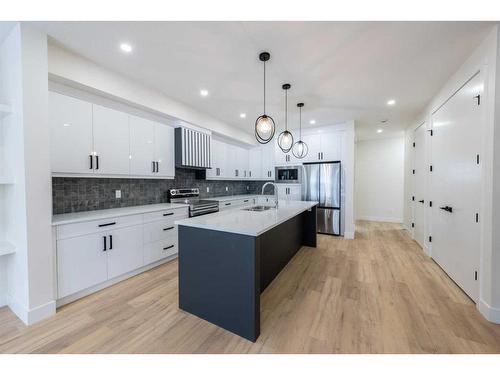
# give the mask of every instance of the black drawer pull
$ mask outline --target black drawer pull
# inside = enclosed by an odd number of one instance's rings
[[[112,223],[101,224],[97,226],[99,227],[104,227],[114,225],[116,224],[116,222],[110,222]]]
[[[248,202],[250,200],[246,199],[248,200],[244,200],[244,202]]]
[[[170,226],[172,227],[163,228],[163,231],[167,231],[168,230],[174,229],[174,226]]]
[[[163,250],[167,250],[174,247],[174,245],[169,245],[171,246],[168,246],[164,248],[163,249]]]
[[[163,216],[170,216],[174,214],[173,212],[169,213],[164,213]]]
[[[226,207],[227,206],[231,205],[231,203],[225,203]]]

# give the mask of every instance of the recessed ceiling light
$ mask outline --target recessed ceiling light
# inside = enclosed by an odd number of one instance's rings
[[[393,99],[391,99],[387,101],[387,105],[388,105],[390,106],[395,105],[396,101]]]
[[[245,113],[241,113],[240,116],[240,118],[246,118],[246,114]]]
[[[200,90],[200,95],[206,97],[204,96],[208,96],[208,91],[204,89]]]
[[[126,43],[121,43],[120,45],[120,49],[124,52],[128,53],[132,52],[132,46],[130,44]]]
[[[381,129],[377,129],[377,133],[381,133],[384,131]]]
[[[312,119],[311,121],[310,119],[310,124],[315,124],[316,122],[316,120]]]

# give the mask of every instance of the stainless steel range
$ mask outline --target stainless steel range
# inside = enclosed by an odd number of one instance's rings
[[[218,212],[219,210],[219,206],[218,201],[208,200],[204,200],[199,198],[199,188],[192,188],[190,189],[169,189],[168,195],[170,203],[183,203],[189,205],[189,217],[193,217],[211,213]]]

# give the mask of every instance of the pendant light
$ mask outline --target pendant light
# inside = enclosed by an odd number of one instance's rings
[[[278,144],[281,149],[284,153],[288,153],[292,148],[294,143],[294,141],[292,133],[288,131],[287,126],[287,104],[288,102],[287,97],[287,93],[291,86],[290,84],[284,84],[282,87],[283,90],[285,90],[285,130],[279,134],[278,139]]]
[[[292,152],[295,157],[299,159],[301,159],[308,155],[308,147],[306,143],[302,141],[301,136],[301,114],[302,108],[304,105],[304,103],[298,103],[297,106],[299,109],[299,140],[293,145]]]
[[[266,63],[270,58],[270,54],[267,52],[262,52],[259,56],[260,61],[264,62],[264,110],[262,115],[258,117],[255,123],[255,135],[258,142],[262,144],[265,144],[271,141],[274,136],[275,132],[275,125],[274,121],[271,116],[266,115],[266,67]]]

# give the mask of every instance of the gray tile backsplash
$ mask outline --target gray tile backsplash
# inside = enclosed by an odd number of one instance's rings
[[[74,177],[70,178],[56,177],[52,178],[53,214],[58,214],[141,205],[167,202],[167,191],[172,188],[185,188],[198,187],[200,191],[200,196],[205,198],[226,195],[252,194],[260,193],[264,181],[209,181],[197,178],[194,170],[176,168],[176,180],[115,178],[92,178]],[[121,199],[115,199],[115,190],[121,190]],[[211,190],[207,194],[207,187]]]

